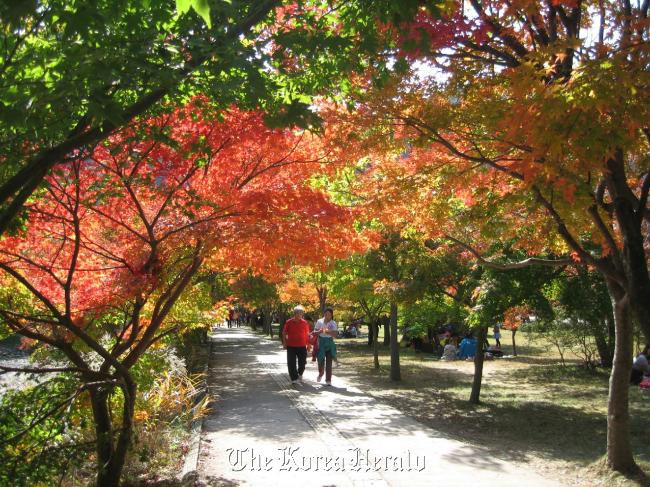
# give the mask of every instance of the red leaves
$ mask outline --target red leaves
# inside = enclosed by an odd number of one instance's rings
[[[503,328],[514,331],[518,329],[522,323],[529,321],[533,315],[533,311],[529,306],[525,305],[518,305],[507,309],[504,314]]]
[[[91,158],[62,166],[48,178],[48,192],[29,206],[27,231],[0,242],[0,263],[18,274],[19,280],[33,288],[37,307],[66,316],[74,326],[86,327],[95,315],[137,297],[162,292],[184,267],[197,248],[214,263],[232,268],[253,267],[258,271],[277,272],[280,258],[305,263],[322,259],[327,253],[342,254],[356,247],[352,241],[341,242],[343,224],[351,222],[351,211],[334,205],[324,194],[310,188],[308,181],[327,159],[317,139],[290,129],[270,129],[264,125],[262,113],[233,110],[216,114],[199,99],[174,113],[143,121],[140,125],[116,133],[94,151]]]

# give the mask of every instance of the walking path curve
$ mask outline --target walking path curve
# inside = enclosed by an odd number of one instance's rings
[[[263,338],[246,329],[217,329],[213,336],[207,390],[213,399],[213,411],[203,422],[199,462],[199,484],[214,486],[272,486],[299,485],[303,487],[338,486],[443,486],[560,487],[559,483],[544,478],[523,466],[514,465],[486,454],[479,448],[449,438],[365,394],[351,383],[336,376],[335,367],[332,388],[316,382],[317,368],[308,361],[304,385],[291,385],[287,374],[285,353],[278,342]]]

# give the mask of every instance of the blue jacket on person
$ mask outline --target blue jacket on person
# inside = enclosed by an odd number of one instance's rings
[[[458,356],[459,359],[464,359],[470,357],[474,357],[476,354],[477,344],[477,340],[472,337],[466,337],[460,342]]]

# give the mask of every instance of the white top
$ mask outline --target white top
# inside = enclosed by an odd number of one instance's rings
[[[337,330],[337,323],[333,320],[330,321],[326,324],[325,325],[324,318],[320,318],[316,323],[314,327],[314,331],[322,330],[321,331],[318,336],[331,336],[324,333],[325,330]]]
[[[457,349],[456,348],[453,344],[449,343],[450,344],[445,345],[441,359],[442,360],[455,360],[456,358],[456,353]]]
[[[642,372],[647,375],[650,375],[650,365],[647,358],[644,354],[639,354],[634,360],[633,364],[633,368],[637,370]]]

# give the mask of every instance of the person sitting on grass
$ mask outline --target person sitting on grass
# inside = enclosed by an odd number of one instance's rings
[[[459,348],[458,359],[473,359],[476,354],[477,346],[477,340],[468,332],[460,343]]]
[[[440,360],[448,361],[452,361],[456,360],[457,356],[457,352],[456,341],[452,338],[448,338],[444,347],[442,356]]]
[[[639,384],[643,381],[644,375],[650,377],[650,344],[647,344],[643,350],[634,360],[631,374],[631,378],[630,382],[635,385]]]

